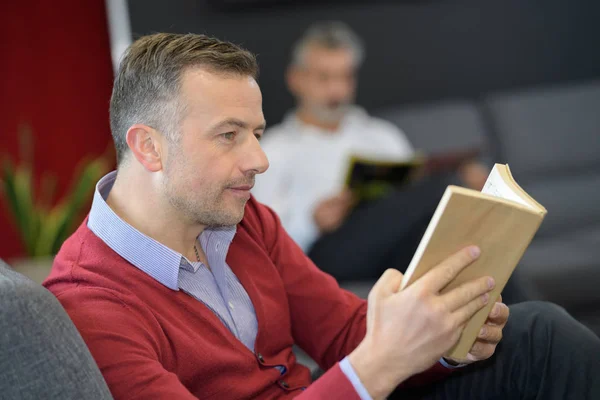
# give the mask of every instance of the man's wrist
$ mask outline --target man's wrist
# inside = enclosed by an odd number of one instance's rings
[[[386,398],[401,382],[408,378],[411,374],[407,372],[398,371],[397,368],[386,368],[385,363],[377,359],[375,353],[363,342],[347,357],[354,371],[369,394],[374,400]]]
[[[451,369],[460,368],[465,366],[469,364],[468,363],[457,361],[459,360],[454,360],[450,358],[443,357],[438,361],[445,367]]]
[[[442,357],[442,360],[447,364],[452,367],[455,367],[460,365],[460,363],[459,362],[454,360],[450,358]]]

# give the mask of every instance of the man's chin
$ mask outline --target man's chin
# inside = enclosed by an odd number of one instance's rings
[[[235,202],[239,204],[235,204],[230,206],[223,216],[223,222],[220,226],[233,226],[239,224],[243,219],[245,212],[245,207],[247,200],[240,201]]]
[[[246,202],[244,202],[244,206],[236,214],[234,217],[232,213],[232,222],[234,222],[230,225],[236,225],[240,223],[243,219],[245,214],[245,206]]]
[[[323,109],[315,110],[314,114],[317,118],[319,120],[323,123],[331,124],[335,123],[339,123],[343,118],[347,112],[348,109],[345,107],[333,110],[329,109]]]

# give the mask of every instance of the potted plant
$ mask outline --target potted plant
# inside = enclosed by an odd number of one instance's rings
[[[73,232],[80,220],[82,210],[88,203],[97,181],[107,172],[110,165],[107,155],[92,159],[83,159],[76,169],[72,185],[68,193],[59,201],[55,203],[56,176],[44,173],[39,180],[39,190],[35,191],[36,181],[32,165],[33,155],[32,137],[31,130],[24,125],[19,132],[21,160],[18,165],[7,156],[4,157],[0,179],[0,195],[15,223],[24,246],[27,258],[22,260],[11,260],[11,266],[39,283],[49,274],[53,258],[66,238]]]

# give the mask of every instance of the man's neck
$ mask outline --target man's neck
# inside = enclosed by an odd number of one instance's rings
[[[307,125],[316,127],[330,134],[334,134],[338,133],[341,124],[340,120],[333,122],[325,122],[321,120],[316,117],[309,111],[303,108],[299,108],[296,112],[296,116],[302,123]]]
[[[140,176],[132,171],[119,171],[115,182],[106,200],[108,206],[122,219],[140,232],[188,258],[191,261],[197,261],[196,249],[201,261],[206,262],[206,257],[200,245],[196,245],[196,239],[201,234],[205,227],[201,225],[187,223],[182,220],[181,216],[172,206],[153,191],[153,187],[147,176]]]

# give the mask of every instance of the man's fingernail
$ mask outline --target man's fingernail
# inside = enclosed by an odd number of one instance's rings
[[[479,248],[480,247],[474,246],[473,245],[470,249],[470,253],[473,258],[478,258],[481,252]]]
[[[488,285],[489,289],[493,289],[495,285],[495,282],[493,278],[488,278]]]
[[[489,295],[490,294],[486,293],[482,296],[484,304],[487,304],[489,300]]]
[[[486,331],[485,327],[483,327],[480,329],[479,336],[485,336]]]

